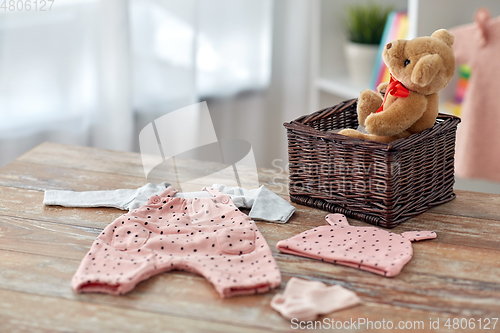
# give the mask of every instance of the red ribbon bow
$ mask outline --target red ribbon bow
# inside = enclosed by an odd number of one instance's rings
[[[386,99],[389,94],[398,97],[406,98],[409,94],[409,90],[403,86],[403,84],[392,76],[392,74],[390,74],[391,78],[390,79],[389,85],[387,87],[385,95],[382,104],[376,112],[377,113],[383,111],[383,108],[386,101]]]

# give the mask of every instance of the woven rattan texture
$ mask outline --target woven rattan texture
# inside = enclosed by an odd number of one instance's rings
[[[453,199],[455,139],[459,118],[450,115],[440,114],[434,126],[418,134],[388,144],[352,138],[337,134],[331,131],[346,128],[357,128],[356,98],[299,118],[283,125],[287,128],[290,180],[290,197],[293,202],[345,215],[387,228],[392,228],[400,223],[433,207]]]

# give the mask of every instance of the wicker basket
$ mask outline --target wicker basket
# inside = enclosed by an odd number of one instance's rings
[[[330,131],[345,128],[357,128],[356,98],[299,118],[283,125],[287,128],[290,181],[290,197],[293,202],[341,214],[387,228],[392,228],[432,207],[449,201],[455,198],[453,191],[454,179],[454,158],[456,130],[461,118],[440,113],[433,127],[415,135],[387,144],[351,138]]]

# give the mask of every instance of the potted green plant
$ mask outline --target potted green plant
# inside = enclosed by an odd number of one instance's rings
[[[345,50],[349,74],[352,82],[359,86],[364,87],[369,85],[377,55],[379,43],[380,43],[388,15],[394,8],[390,6],[382,6],[373,2],[353,5],[347,8],[347,13],[346,28],[348,35],[348,42],[346,43]]]

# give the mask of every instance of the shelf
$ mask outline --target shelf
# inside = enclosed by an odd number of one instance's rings
[[[311,12],[311,54],[310,58],[311,64],[311,111],[331,104],[337,100],[357,97],[364,88],[373,89],[371,86],[357,87],[348,80],[346,58],[343,47],[346,41],[345,26],[346,8],[353,3],[360,3],[365,0],[310,0],[315,4]],[[421,36],[429,36],[436,30],[442,28],[448,29],[460,25],[472,23],[473,14],[478,7],[485,7],[489,9],[492,17],[500,16],[500,0],[454,0],[453,11],[449,10],[451,0],[376,0],[382,5],[391,5],[398,10],[406,8],[408,12],[410,38]],[[450,84],[447,92],[443,90],[440,96],[449,98],[454,95]]]
[[[328,93],[333,94],[346,99],[357,98],[362,90],[369,88],[367,87],[362,87],[355,85],[351,83],[348,77],[339,77],[335,79],[329,79],[321,78],[317,79],[316,84],[317,89]]]

